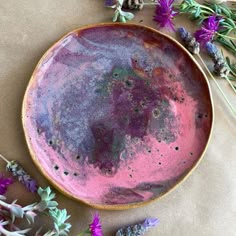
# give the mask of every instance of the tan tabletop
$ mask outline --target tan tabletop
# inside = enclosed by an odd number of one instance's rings
[[[18,160],[33,177],[38,181],[41,186],[45,186],[49,184],[39,172],[31,160],[24,137],[21,122],[21,108],[23,96],[30,77],[39,59],[48,48],[65,33],[85,25],[110,21],[112,14],[112,10],[104,8],[104,0],[70,0],[66,1],[60,0],[0,0],[0,152],[8,158]],[[99,211],[102,219],[104,232],[106,236],[114,235],[115,231],[121,226],[133,223],[148,217],[158,217],[161,222],[159,226],[149,231],[146,236],[236,236],[236,230],[236,130],[236,120],[230,112],[215,86],[211,81],[215,112],[213,134],[205,156],[200,164],[188,179],[172,192],[160,200],[145,207],[123,211]],[[70,221],[73,225],[70,235],[75,236],[91,222],[91,214],[96,210],[69,199],[56,191],[60,208],[66,208],[71,216]],[[17,183],[10,187],[8,193],[9,199],[18,199],[21,204],[29,204],[37,200],[36,195],[27,193],[23,186]],[[133,22],[138,23],[142,20],[141,24],[155,27],[155,23],[152,21],[153,7],[146,7],[142,12],[138,12]],[[225,81],[221,81],[222,86],[236,107],[236,96]],[[187,18],[180,16],[176,22],[178,26],[183,25],[189,30],[194,29]],[[5,171],[5,163],[0,160],[0,172]],[[37,225],[42,225],[44,221],[37,221]]]

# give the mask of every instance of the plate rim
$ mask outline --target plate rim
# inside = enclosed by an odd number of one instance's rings
[[[35,67],[25,90],[23,98],[21,113],[21,120],[23,128],[24,136],[31,158],[36,167],[52,186],[64,195],[79,202],[96,209],[103,210],[123,210],[135,208],[147,205],[161,199],[164,195],[165,196],[173,191],[190,176],[200,163],[204,156],[211,139],[215,119],[213,101],[212,93],[209,81],[207,76],[201,66],[193,56],[179,41],[172,37],[151,27],[144,25],[133,23],[108,22],[107,22],[103,23],[99,23],[86,25],[71,31],[67,33],[61,37],[54,43],[50,46],[42,56]],[[35,75],[37,70],[43,61],[57,44],[65,39],[69,35],[74,33],[78,33],[84,30],[95,28],[117,26],[115,25],[123,27],[136,27],[145,29],[154,32],[154,33],[165,37],[178,47],[183,51],[184,51],[189,58],[195,65],[199,70],[203,76],[205,80],[208,89],[210,101],[211,115],[211,119],[210,130],[208,138],[204,148],[201,154],[197,160],[185,176],[181,177],[176,183],[176,184],[169,189],[167,191],[156,197],[143,202],[122,204],[114,204],[116,205],[108,204],[95,204],[91,202],[84,200],[80,199],[62,188],[58,183],[54,182],[44,169],[40,164],[37,158],[37,154],[33,150],[27,137],[26,124],[26,119],[27,97],[29,89],[35,78]]]

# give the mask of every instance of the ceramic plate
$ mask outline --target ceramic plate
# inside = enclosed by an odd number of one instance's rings
[[[45,176],[60,190],[67,195],[97,208],[110,209],[121,209],[139,206],[158,198],[178,184],[193,168],[202,156],[208,142],[212,126],[212,104],[208,84],[202,70],[184,48],[173,39],[154,30],[143,26],[124,24],[102,24],[83,28],[69,33],[49,49],[40,61],[33,74],[24,97],[23,108],[23,125],[27,143],[34,161]]]

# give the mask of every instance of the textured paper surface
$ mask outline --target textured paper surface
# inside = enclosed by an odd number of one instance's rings
[[[38,61],[46,50],[63,35],[72,30],[85,25],[110,21],[112,14],[112,10],[104,8],[102,0],[70,0],[65,2],[61,0],[42,1],[30,0],[9,0],[0,2],[0,117],[0,152],[10,159],[17,159],[39,183],[42,187],[48,184],[44,177],[40,174],[32,162],[25,141],[21,121],[21,106],[24,93],[30,77]],[[158,227],[149,231],[146,235],[151,236],[161,235],[166,236],[219,236],[223,235],[234,236],[236,231],[236,160],[235,156],[236,150],[235,138],[236,138],[235,118],[231,115],[215,85],[211,82],[215,111],[215,119],[212,137],[205,156],[200,164],[190,177],[173,191],[160,200],[145,207],[124,211],[100,211],[105,235],[110,236],[121,226],[139,221],[147,217],[158,217],[161,222]],[[91,219],[91,215],[95,210],[77,202],[69,199],[61,194],[57,193],[59,203],[61,208],[67,208],[71,217],[70,221],[73,226],[70,235],[75,236],[81,230],[86,228]],[[26,190],[19,184],[15,184],[8,190],[9,199],[18,198],[21,204],[31,203],[37,200],[36,196],[32,194],[26,194]],[[146,7],[144,11],[137,13],[133,22],[155,27],[151,18],[153,11],[153,7]],[[225,81],[220,82],[236,107],[235,95]],[[176,24],[186,26],[189,31],[193,28],[185,17],[180,17]],[[0,171],[5,171],[5,164],[1,160],[0,165]],[[38,226],[45,222],[37,221]],[[209,60],[208,64],[212,65]]]

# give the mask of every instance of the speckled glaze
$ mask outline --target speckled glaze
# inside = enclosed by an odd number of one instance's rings
[[[154,30],[142,26],[125,24],[101,24],[101,25],[86,27],[69,33],[48,50],[35,69],[24,98],[23,107],[23,125],[27,142],[34,161],[46,177],[59,189],[66,194],[94,207],[108,209],[121,209],[138,206],[157,198],[167,192],[180,182],[191,170],[199,160],[205,149],[212,129],[212,110],[211,97],[206,79],[203,73],[189,54],[177,43],[172,39]]]

